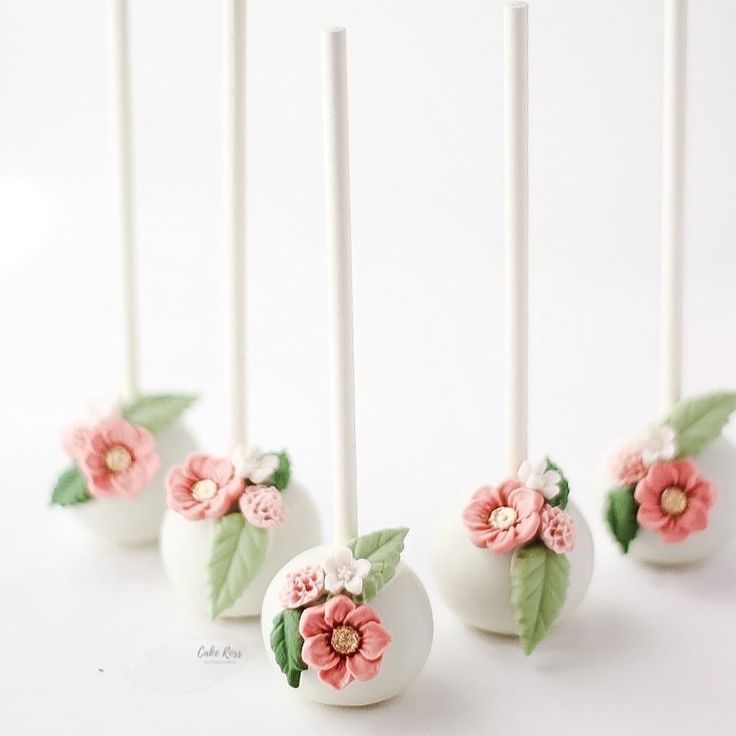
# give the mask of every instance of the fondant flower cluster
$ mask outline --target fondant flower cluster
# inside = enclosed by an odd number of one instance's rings
[[[708,525],[709,512],[715,501],[717,491],[711,482],[700,476],[697,464],[680,453],[676,429],[666,424],[652,426],[639,438],[622,446],[611,457],[608,469],[618,484],[609,493],[607,515],[609,526],[625,553],[640,527],[656,532],[666,544],[684,541],[692,533],[706,529]]]
[[[569,483],[559,468],[547,458],[536,462],[525,461],[520,465],[516,477],[507,479],[497,487],[485,486],[476,491],[462,516],[472,544],[491,553],[510,555],[511,600],[525,652],[529,654],[546,635],[559,614],[566,597],[569,578],[569,562],[566,555],[574,549],[576,538],[575,519],[565,511],[569,495]]]
[[[279,597],[283,610],[275,617],[271,638],[271,644],[278,663],[292,687],[298,687],[302,670],[313,669],[321,681],[339,691],[354,681],[367,681],[379,675],[384,656],[391,643],[391,636],[377,612],[365,602],[393,577],[403,546],[403,541],[408,529],[384,530],[383,531],[357,538],[344,547],[337,547],[319,564],[310,563],[286,573]],[[366,557],[354,557],[357,549],[364,550]]]
[[[571,552],[575,543],[575,520],[561,508],[560,485],[563,479],[561,473],[550,465],[546,459],[533,463],[525,461],[520,467],[516,478],[507,479],[497,487],[485,486],[477,491],[463,513],[463,520],[469,531],[471,540],[477,546],[498,553],[506,553],[539,538],[552,550],[557,553]]]
[[[166,479],[169,506],[186,518],[192,520],[219,518],[239,510],[252,526],[264,529],[279,527],[286,523],[286,511],[280,490],[275,484],[275,476],[285,454],[269,453],[263,454],[256,448],[246,449],[239,446],[233,453],[233,461],[201,453],[192,454],[187,457],[183,466],[175,466],[169,472]]]
[[[140,397],[121,407],[111,407],[95,420],[78,423],[64,433],[61,440],[62,448],[75,464],[61,475],[52,493],[52,503],[65,506],[86,502],[93,498],[101,499],[110,497],[135,498],[154,479],[160,468],[160,459],[156,449],[155,434],[163,430],[194,402],[195,397],[180,395],[150,395]]]

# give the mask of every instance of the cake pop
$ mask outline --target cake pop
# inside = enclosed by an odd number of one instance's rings
[[[570,484],[561,469],[547,457],[533,462],[526,459],[527,431],[527,349],[528,115],[527,4],[513,2],[504,6],[505,52],[505,215],[506,271],[507,440],[509,444],[508,477],[497,486],[482,486],[474,495],[459,502],[441,519],[434,539],[432,563],[441,599],[466,623],[493,633],[520,635],[525,653],[530,653],[548,633],[553,624],[574,610],[584,598],[592,575],[593,561],[592,539],[586,523],[570,499]]]
[[[138,387],[138,349],[135,277],[134,206],[132,147],[132,120],[130,102],[130,73],[127,0],[116,0],[112,5],[113,79],[115,110],[112,116],[116,126],[114,141],[118,169],[116,178],[118,221],[116,230],[120,253],[123,378],[120,398],[102,412],[78,422],[64,433],[61,444],[73,463],[59,477],[52,492],[51,502],[66,509],[79,523],[97,536],[119,544],[137,544],[156,540],[166,505],[162,471],[176,458],[194,449],[195,441],[180,419],[195,399],[193,395],[171,394],[142,395]]]
[[[720,434],[736,408],[736,393],[718,392],[681,400],[684,230],[687,15],[687,0],[666,0],[664,19],[664,74],[662,200],[661,409],[662,418],[615,450],[609,459],[608,468],[612,486],[607,494],[605,516],[609,529],[623,552],[642,561],[661,564],[682,564],[703,560],[712,555],[733,537],[736,521],[736,495],[730,490],[736,476],[736,448]]]
[[[320,517],[310,494],[292,478],[291,461],[286,451],[262,452],[245,441],[246,410],[245,369],[245,156],[246,91],[245,86],[246,0],[227,0],[225,24],[225,74],[228,92],[225,104],[225,218],[229,263],[230,373],[230,396],[228,404],[233,442],[229,455],[190,454],[182,464],[171,468],[167,476],[169,510],[165,514],[161,535],[161,551],[166,573],[177,592],[199,610],[213,617],[257,616],[260,612],[264,593],[275,572],[296,553],[320,541]]]
[[[391,528],[359,536],[357,532],[351,254],[346,56],[345,30],[328,28],[323,35],[323,70],[327,221],[330,262],[333,411],[335,526],[335,544],[311,548],[292,559],[276,574],[265,595],[261,620],[264,642],[274,665],[282,672],[286,683],[311,700],[334,705],[355,706],[383,701],[403,691],[423,668],[432,645],[433,617],[426,591],[416,574],[400,558],[408,528]]]

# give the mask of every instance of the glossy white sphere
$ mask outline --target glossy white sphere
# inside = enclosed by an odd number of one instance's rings
[[[446,605],[465,623],[490,632],[517,636],[519,632],[511,602],[511,569],[512,553],[497,553],[477,547],[472,543],[462,519],[462,513],[470,497],[455,504],[440,520],[435,533],[432,550],[432,566],[440,596]],[[576,525],[576,542],[574,550],[567,555],[570,563],[570,579],[566,600],[558,620],[562,620],[577,608],[586,595],[593,572],[593,543],[588,524],[571,501],[566,510],[574,517]]]
[[[268,531],[269,539],[268,547],[260,569],[241,596],[232,606],[221,613],[220,617],[242,617],[259,615],[265,591],[277,570],[298,552],[319,542],[321,538],[320,517],[316,506],[310,495],[297,483],[292,480],[284,493],[283,499],[286,506],[287,523],[281,527]],[[194,607],[207,616],[211,615],[208,579],[208,567],[217,520],[211,519],[193,521],[170,509],[165,514],[161,532],[160,547],[165,571],[176,591]]]
[[[723,437],[719,437],[698,455],[693,458],[699,469],[699,474],[715,485],[717,495],[716,500],[709,513],[708,525],[705,530],[694,532],[681,542],[667,543],[655,532],[640,527],[637,535],[630,545],[629,554],[635,559],[650,563],[665,565],[675,565],[699,562],[711,556],[732,539],[736,530],[736,448]]]
[[[393,579],[367,604],[377,612],[392,637],[391,645],[385,654],[378,675],[367,682],[354,681],[341,690],[336,690],[320,680],[317,672],[309,668],[302,673],[298,693],[312,701],[330,705],[359,706],[380,702],[396,696],[408,687],[424,667],[430,651],[433,634],[433,618],[430,602],[422,582],[409,566],[400,561]],[[284,687],[288,687],[284,676],[279,669],[271,648],[270,641],[273,619],[282,609],[278,598],[287,572],[310,563],[319,565],[330,553],[333,547],[325,545],[301,553],[287,563],[275,576],[266,593],[263,603],[261,623],[264,642],[269,660],[277,671]]]
[[[82,504],[66,507],[65,511],[73,516],[78,523],[96,536],[120,545],[132,545],[155,542],[158,538],[162,519],[167,507],[166,501],[165,476],[171,466],[196,449],[196,443],[189,431],[180,421],[176,421],[166,429],[156,436],[156,450],[160,457],[160,468],[154,479],[135,498],[95,498]]]

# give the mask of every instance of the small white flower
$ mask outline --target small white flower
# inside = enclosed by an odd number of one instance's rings
[[[548,463],[546,459],[543,459],[533,462],[526,460],[521,463],[517,475],[518,478],[526,488],[540,492],[542,495],[549,499],[558,494],[560,490],[559,485],[562,479],[561,474],[554,470],[547,470]]]
[[[279,456],[274,454],[264,454],[256,447],[248,447],[238,444],[232,452],[231,459],[237,476],[249,480],[256,485],[262,483],[271,477],[279,465]]]
[[[354,559],[352,551],[346,547],[339,547],[334,549],[332,555],[325,560],[322,566],[325,573],[324,583],[326,590],[333,594],[340,593],[343,589],[354,595],[361,595],[363,588],[363,581],[371,571],[371,563],[365,559]]]
[[[642,438],[642,460],[645,465],[649,466],[659,461],[673,459],[677,453],[676,431],[667,425],[652,424]]]

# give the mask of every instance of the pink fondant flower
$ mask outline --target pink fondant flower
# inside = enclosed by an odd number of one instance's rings
[[[301,657],[308,666],[318,670],[320,679],[338,691],[354,680],[365,681],[372,679],[379,673],[383,657],[391,642],[391,635],[383,625],[377,613],[367,605],[358,605],[345,595],[338,595],[325,603],[305,609],[300,618],[299,631],[304,640]]]
[[[242,479],[234,475],[234,468],[229,460],[208,455],[195,453],[187,457],[184,466],[175,466],[169,472],[166,479],[169,506],[187,518],[193,520],[221,517],[228,513],[243,492],[244,484]]]
[[[155,439],[147,429],[132,425],[119,417],[99,424],[87,431],[84,449],[79,449],[78,465],[86,479],[90,494],[96,497],[108,497],[113,496],[134,497],[155,477],[160,465],[160,460],[155,448]]]
[[[612,457],[610,461],[610,471],[616,480],[626,485],[634,485],[647,474],[647,467],[643,460],[642,454],[643,448],[640,443],[629,443],[617,451]]]
[[[656,532],[668,543],[675,543],[683,540],[692,532],[705,529],[708,523],[708,512],[715,500],[716,491],[712,484],[698,475],[698,469],[694,462],[685,459],[676,461],[657,463],[651,466],[645,478],[638,483],[635,492],[635,498],[639,505],[637,520],[641,526]]]
[[[545,504],[542,510],[541,515],[540,537],[546,546],[553,551],[559,554],[570,552],[575,546],[575,519],[562,509]]]
[[[463,520],[470,533],[471,540],[476,546],[489,549],[498,553],[507,552],[526,543],[535,537],[540,527],[540,512],[545,500],[540,493],[524,488],[519,480],[509,478],[497,488],[486,486],[477,491],[463,513]]]
[[[273,528],[283,526],[286,522],[286,510],[282,495],[276,488],[258,485],[248,486],[239,501],[240,509],[250,524],[259,528]]]
[[[324,591],[324,574],[320,565],[308,564],[303,567],[293,571],[287,572],[283,586],[279,596],[281,604],[284,608],[298,608],[303,607],[315,601]]]

